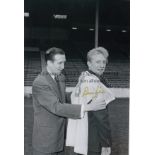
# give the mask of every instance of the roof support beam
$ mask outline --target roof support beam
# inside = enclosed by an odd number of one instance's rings
[[[96,8],[95,21],[95,47],[98,47],[98,39],[99,25],[99,0],[96,0]]]

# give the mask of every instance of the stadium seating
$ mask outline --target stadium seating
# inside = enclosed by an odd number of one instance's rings
[[[108,64],[104,74],[103,76],[105,83],[108,87],[119,88],[128,88],[129,86],[129,63],[127,62],[116,62],[114,63],[110,63]],[[76,85],[78,78],[82,71],[83,71],[87,70],[87,66],[82,60],[78,59],[70,59],[66,64],[64,74],[65,72],[66,78],[66,82],[67,86],[74,87]]]
[[[32,83],[36,76],[40,73],[41,69],[41,62],[40,53],[39,51],[35,52],[37,51],[34,52],[34,51],[29,52],[31,51],[25,51],[24,54],[24,85],[27,86],[32,86]]]
[[[105,72],[103,76],[103,80],[104,80],[106,86],[112,88],[129,88],[129,72],[130,74],[129,62],[125,60],[117,60],[113,61],[110,61],[107,66]],[[27,53],[25,50],[25,55],[24,60],[25,58],[24,67],[24,74],[25,72],[24,79],[24,85],[27,86],[32,86],[32,83],[35,78],[41,71],[41,59],[40,52],[33,51],[33,52],[28,51]],[[71,58],[69,59],[67,59],[67,61],[65,65],[65,69],[63,73],[65,74],[66,78],[66,86],[69,87],[74,87],[76,84],[78,80],[78,78],[82,71],[83,71],[87,70],[87,66],[85,61],[83,59]]]

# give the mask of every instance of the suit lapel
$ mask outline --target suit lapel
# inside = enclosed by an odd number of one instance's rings
[[[55,91],[56,94],[60,101],[62,101],[60,91],[59,93],[58,87],[55,81],[54,80],[47,71],[46,69],[44,70],[43,70],[42,74],[43,74],[49,83],[51,88]]]

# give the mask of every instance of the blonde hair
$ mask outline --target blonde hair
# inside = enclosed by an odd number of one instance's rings
[[[108,59],[109,54],[107,50],[108,49],[106,49],[102,47],[98,47],[96,48],[95,48],[91,50],[87,53],[87,61],[91,61],[91,59],[92,59],[94,55],[101,54],[107,59]]]

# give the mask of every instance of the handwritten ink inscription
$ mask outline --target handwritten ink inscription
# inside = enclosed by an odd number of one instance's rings
[[[97,97],[99,93],[100,94],[104,93],[104,92],[103,88],[102,88],[98,86],[95,91],[90,91],[88,87],[86,87],[85,86],[84,91],[82,95],[82,96],[86,96],[90,95],[94,97]]]

